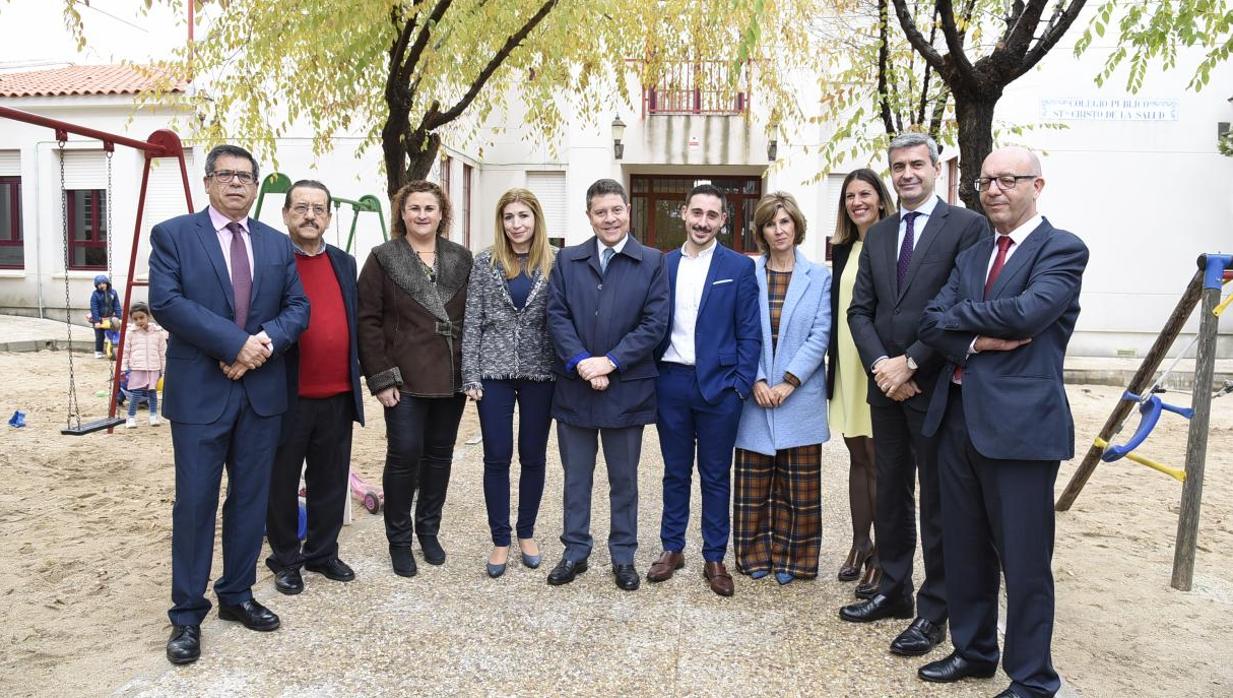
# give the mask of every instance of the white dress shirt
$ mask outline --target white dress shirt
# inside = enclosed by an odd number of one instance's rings
[[[1007,234],[1014,241],[1008,249],[1005,257],[1004,264],[1009,262],[1010,258],[1023,243],[1030,233],[1034,231],[1043,221],[1043,217],[1039,213]],[[995,243],[986,268],[986,282],[997,256],[997,250],[996,239],[1002,235],[998,232],[995,236]]]
[[[614,257],[622,251],[629,238],[629,232],[616,244],[610,247],[614,250]],[[602,266],[603,250],[608,246],[604,244],[602,240],[597,236],[596,238],[598,259],[601,260],[601,264]]]
[[[712,239],[710,245],[695,256],[689,256],[684,246],[675,281],[675,297],[672,325],[670,329],[670,343],[663,357],[663,361],[692,366],[696,364],[695,332],[700,304],[709,271],[718,240]]]
[[[231,253],[232,231],[226,227],[232,221],[211,206],[207,208],[210,218],[220,244],[226,265],[229,279],[231,277]],[[243,221],[238,221],[243,231],[242,238],[246,248],[249,264],[250,279],[255,270],[249,223],[247,216]]]

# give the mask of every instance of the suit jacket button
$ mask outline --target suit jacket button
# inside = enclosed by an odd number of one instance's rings
[[[597,285],[597,290],[603,291],[603,284],[601,283]]]

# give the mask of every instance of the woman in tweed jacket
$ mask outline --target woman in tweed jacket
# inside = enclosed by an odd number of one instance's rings
[[[493,246],[477,255],[469,284],[463,333],[462,372],[464,392],[477,403],[484,449],[483,489],[494,548],[487,562],[487,573],[494,578],[504,573],[510,549],[510,470],[513,453],[513,415],[516,402],[519,414],[518,452],[521,469],[516,527],[522,563],[531,568],[538,567],[541,557],[533,536],[544,485],[547,443],[551,419],[554,355],[546,326],[547,282],[556,251],[548,243],[541,205],[530,191],[517,188],[507,192],[497,201],[496,218],[498,234]]]

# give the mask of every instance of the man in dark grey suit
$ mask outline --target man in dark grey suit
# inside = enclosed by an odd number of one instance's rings
[[[623,187],[613,179],[600,179],[587,190],[587,214],[596,235],[581,244],[565,248],[558,255],[550,276],[547,315],[548,330],[559,361],[552,410],[558,426],[558,440],[564,473],[564,555],[546,579],[550,585],[567,584],[586,569],[593,542],[590,532],[591,493],[598,441],[602,440],[610,488],[611,519],[609,546],[616,586],[629,591],[639,588],[639,576],[633,565],[637,544],[637,472],[644,426],[656,420],[656,349],[668,330],[669,290],[663,254],[638,242],[630,233],[628,197]]]
[[[884,219],[870,229],[859,260],[859,270],[847,319],[863,363],[871,375],[869,390],[878,487],[875,516],[875,535],[883,574],[879,590],[871,599],[840,608],[840,618],[853,622],[867,622],[889,617],[916,619],[889,645],[892,653],[908,656],[926,655],[943,639],[948,615],[942,553],[942,527],[935,441],[921,434],[926,413],[943,357],[919,340],[917,335],[924,307],[944,285],[959,253],[991,234],[985,218],[973,212],[946,204],[934,194],[934,185],[941,170],[936,143],[927,135],[906,133],[895,138],[888,147],[893,183],[901,202],[899,215]],[[925,576],[915,600],[912,574],[916,543],[916,471],[920,473],[921,505],[921,534]]]

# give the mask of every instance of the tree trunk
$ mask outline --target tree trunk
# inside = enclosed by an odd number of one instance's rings
[[[995,108],[1002,92],[1001,88],[991,89],[987,87],[982,90],[953,90],[958,128],[958,139],[960,154],[959,197],[970,210],[983,212],[974,184],[980,173],[983,161],[993,150],[992,124]]]

